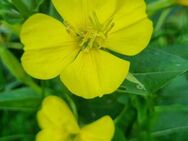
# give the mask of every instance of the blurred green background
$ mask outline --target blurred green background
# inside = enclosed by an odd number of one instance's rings
[[[36,113],[44,96],[51,94],[59,96],[66,100],[74,112],[78,114],[80,124],[88,123],[97,119],[106,114],[110,115],[114,120],[116,124],[116,132],[113,141],[188,141],[188,51],[188,7],[185,7],[176,5],[156,11],[152,14],[148,11],[155,27],[152,39],[148,47],[139,55],[132,57],[120,56],[131,61],[131,75],[129,77],[114,94],[90,100],[86,100],[72,95],[64,86],[58,78],[46,81],[34,80],[23,71],[20,63],[20,58],[23,52],[23,47],[20,42],[19,33],[21,26],[25,20],[33,14],[39,12],[48,14],[60,20],[62,20],[54,8],[50,0],[0,0],[0,141],[34,141],[35,135],[39,130],[36,119]],[[156,0],[147,0],[148,6]]]

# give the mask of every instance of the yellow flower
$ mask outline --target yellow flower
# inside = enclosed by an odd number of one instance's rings
[[[110,53],[109,50],[125,55],[130,56],[135,55],[142,51],[148,44],[153,30],[152,23],[148,18],[146,12],[146,5],[144,0],[63,0],[52,0],[53,4],[64,20],[63,24],[59,21],[51,17],[44,14],[35,14],[27,20],[23,26],[21,33],[21,40],[24,45],[24,53],[22,59],[22,64],[26,72],[36,78],[43,79],[50,79],[59,75],[62,81],[72,93],[85,98],[93,98],[114,92],[122,83],[128,74],[130,63],[115,56]]]
[[[183,5],[188,6],[188,0],[176,0],[178,4],[179,4]]]
[[[112,137],[113,137],[115,128],[112,120],[109,116],[105,116],[96,121],[81,128],[78,126],[77,122],[72,113],[65,102],[61,99],[55,96],[49,96],[44,99],[41,110],[38,112],[37,116],[40,128],[43,129],[37,134],[36,138],[36,141],[111,141]]]

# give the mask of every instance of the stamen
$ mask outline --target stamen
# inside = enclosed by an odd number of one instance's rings
[[[96,30],[99,30],[101,27],[102,26],[96,14],[97,13],[93,11],[91,16],[89,18],[93,26]]]
[[[109,26],[106,30],[104,34],[107,36],[107,35],[112,28],[114,27],[115,23],[111,23],[111,25],[109,25]]]
[[[115,23],[114,24],[113,19],[111,16],[105,23],[103,26],[102,31],[106,36],[110,30],[114,27]]]
[[[90,48],[94,47],[95,39],[96,41],[96,35],[93,35],[93,37],[91,37],[89,43],[88,44],[88,48]]]
[[[79,46],[84,47],[85,47],[88,41],[88,34],[87,32],[84,36],[83,34],[83,38],[81,40],[81,44],[80,42]]]
[[[101,24],[95,12],[92,12],[91,16],[89,16],[89,19],[91,23],[91,28],[86,28],[88,29],[79,33],[79,39],[80,43],[79,45],[84,51],[88,51],[92,48],[100,48],[102,47],[104,42],[107,37],[107,35],[112,28],[114,27],[113,18],[111,17],[103,24]]]
[[[82,41],[80,44],[80,45],[83,49],[87,48],[91,48],[95,45],[94,44],[96,38],[96,34],[95,36],[92,32],[89,32],[84,35],[86,36],[83,36]]]
[[[73,26],[66,21],[65,21],[63,22],[68,33],[69,33],[73,36],[76,37],[80,36],[78,33],[78,31],[77,33]]]

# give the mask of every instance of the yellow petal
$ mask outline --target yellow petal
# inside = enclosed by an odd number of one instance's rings
[[[39,132],[36,137],[36,141],[70,141],[68,137],[68,134],[64,132],[62,132],[62,131],[55,128],[48,128],[50,129],[45,129]]]
[[[128,27],[122,29],[118,31],[114,32],[110,34],[105,42],[105,46],[110,49],[119,53],[126,55],[135,55],[142,51],[148,44],[150,40],[153,30],[152,22],[148,19],[146,18],[141,21]]]
[[[42,129],[45,129],[54,128],[54,127],[62,129],[67,132],[73,134],[75,134],[79,132],[79,128],[77,124],[76,120],[73,115],[66,103],[61,99],[55,96],[49,96],[43,100],[42,108],[37,115],[37,117],[39,124]]]
[[[55,7],[62,17],[72,25],[77,28],[86,28],[87,25],[88,27],[89,21],[89,16],[91,16],[94,11],[101,22],[103,22],[112,15],[116,7],[116,0],[52,0],[53,3]]]
[[[55,77],[60,74],[60,73],[64,67],[74,59],[77,54],[79,49],[75,44],[75,43],[65,30],[63,24],[53,18],[43,14],[36,14],[27,20],[24,24],[22,28],[21,35],[21,39],[24,46],[25,53],[23,55],[22,60],[22,64],[26,72],[32,76],[36,78],[43,79],[49,79]]]
[[[119,0],[118,8],[116,12],[113,17],[114,25],[112,32],[114,32],[121,29],[129,26],[138,22],[143,19],[147,17],[146,10],[146,5],[144,0],[123,0]]]
[[[75,140],[76,141],[111,141],[112,137],[113,137],[115,128],[114,125],[113,121],[109,116],[105,116],[100,119],[82,128],[80,133]]]
[[[66,66],[75,59],[76,55],[78,54],[79,48],[78,48],[74,45],[66,45],[68,46],[63,46],[55,48],[42,49],[36,50],[31,50],[25,51],[21,59],[22,63],[22,67],[23,66],[25,71],[32,76],[39,79],[50,79],[55,77],[59,75]]]
[[[112,55],[111,54],[101,50],[97,49],[92,49],[88,51],[81,51],[76,60],[65,69],[64,70],[61,75],[61,79],[71,92],[75,94],[84,98],[92,98],[106,94],[112,93],[113,92],[118,88],[125,78],[128,72],[129,68],[129,62],[123,60]]]
[[[67,32],[65,29],[63,24],[59,21],[51,17],[44,14],[36,14],[32,16],[23,24],[20,35],[21,41],[24,45],[24,50],[34,50],[50,48],[54,48],[66,45],[72,43],[74,40]]]
[[[41,111],[38,111],[37,115],[38,123],[41,129],[45,129],[49,128],[56,127],[56,125],[54,125],[54,123],[46,116],[44,112],[40,110]]]

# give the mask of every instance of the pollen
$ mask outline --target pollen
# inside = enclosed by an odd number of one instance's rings
[[[111,17],[103,23],[100,22],[95,12],[93,11],[91,15],[91,16],[88,17],[88,19],[90,22],[90,26],[85,30],[75,31],[74,27],[67,22],[66,21],[64,22],[67,30],[71,35],[77,39],[78,43],[82,50],[87,51],[90,49],[94,48],[98,48],[98,49],[102,48],[106,38],[108,37],[108,34],[114,26],[116,24],[113,22],[113,18]]]
[[[104,40],[105,42],[106,36],[105,37],[104,33],[100,32],[87,31],[89,32],[84,33],[83,36],[81,36],[80,42],[79,46],[83,49],[99,48],[101,48],[103,44]]]

